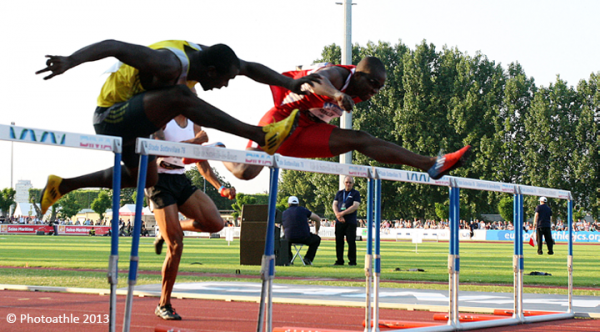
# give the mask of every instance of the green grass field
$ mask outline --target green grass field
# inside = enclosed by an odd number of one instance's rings
[[[110,251],[110,237],[28,236],[5,235],[0,237],[0,283],[7,284],[97,288],[108,288],[106,273]],[[447,284],[422,284],[418,282],[430,281],[448,283],[448,243],[422,243],[415,254],[415,244],[408,242],[382,242],[381,254],[382,258],[381,280],[384,287],[447,289]],[[512,268],[513,244],[508,243],[460,243],[461,258],[460,271],[461,290],[480,290],[506,292],[512,292],[513,275]],[[217,280],[239,280],[260,282],[260,279],[236,279],[229,277],[212,277],[201,273],[234,274],[237,269],[244,275],[259,276],[260,266],[239,266],[239,242],[237,238],[229,247],[224,239],[208,239],[186,238],[180,271],[198,273],[194,275],[179,275],[177,282]],[[364,286],[363,259],[367,242],[358,242],[359,267],[330,265],[335,261],[335,245],[333,241],[322,241],[313,266],[277,266],[276,271],[276,283],[314,284],[348,286]],[[555,246],[555,256],[537,256],[535,248],[525,245],[525,274],[535,271],[549,272],[552,276],[524,276],[525,285],[543,285],[551,288],[525,288],[525,292],[566,294],[566,290],[552,287],[567,287],[566,245]],[[588,245],[574,246],[574,284],[576,288],[597,288],[597,289],[576,289],[576,295],[600,295],[597,253],[600,246]],[[160,271],[165,255],[158,256],[154,253],[153,238],[142,238],[139,247],[140,271]],[[120,237],[119,269],[128,270],[131,237]],[[160,283],[160,275],[138,273],[138,284]],[[127,274],[119,274],[119,287],[126,287]],[[99,270],[91,271],[36,269],[31,267]],[[278,276],[300,277],[294,280],[277,279]],[[426,272],[410,272],[406,270],[418,268]],[[409,283],[389,283],[396,280],[409,281]],[[15,268],[26,266],[30,269]]]

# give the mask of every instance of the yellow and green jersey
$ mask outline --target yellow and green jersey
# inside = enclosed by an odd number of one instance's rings
[[[140,81],[138,69],[123,63],[119,63],[116,70],[108,77],[101,90],[101,92],[97,100],[98,107],[109,107],[116,103],[128,100],[135,95],[145,91]],[[156,43],[149,46],[152,49],[167,49],[173,52],[179,59],[182,65],[182,70],[177,82],[177,84],[185,84],[191,88],[198,82],[187,80],[189,68],[189,60],[185,51],[186,46],[196,50],[202,50],[199,46],[190,42],[178,40],[169,40]]]

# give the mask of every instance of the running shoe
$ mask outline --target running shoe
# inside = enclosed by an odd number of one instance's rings
[[[171,305],[172,304],[167,304],[169,305],[161,306],[159,304],[155,310],[155,314],[159,317],[165,320],[181,320],[182,318],[181,316],[177,314],[175,310]]]
[[[292,134],[296,127],[298,122],[299,116],[299,110],[295,109],[287,118],[281,121],[273,123],[263,127],[263,132],[265,132],[265,145],[260,147],[263,151],[271,155],[273,155],[284,141]]]
[[[438,157],[435,163],[428,171],[429,176],[434,179],[438,179],[446,175],[451,171],[463,165],[470,154],[471,147],[472,146],[468,145],[455,152],[443,155]]]
[[[155,253],[159,256],[162,252],[163,245],[165,241],[162,237],[161,233],[157,231],[156,236],[154,242]]]
[[[50,207],[58,201],[63,195],[58,190],[59,186],[63,179],[60,177],[51,174],[48,178],[47,183],[41,194],[40,202],[42,215],[44,215]]]

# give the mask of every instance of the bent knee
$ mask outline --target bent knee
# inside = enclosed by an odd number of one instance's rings
[[[194,228],[200,231],[204,232],[213,233],[221,231],[224,227],[224,221],[219,216],[218,218],[214,218],[201,222],[197,220],[194,220],[193,225]]]
[[[245,180],[249,180],[253,179],[259,175],[263,168],[264,167],[252,165],[244,165],[246,166],[240,174],[240,176],[235,175],[240,179]]]

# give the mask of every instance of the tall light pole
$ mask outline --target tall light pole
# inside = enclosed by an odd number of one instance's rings
[[[352,4],[353,6],[352,0],[344,0],[344,3],[337,2],[338,5],[343,5],[344,9],[344,42],[342,43],[341,52],[342,59],[341,64],[344,65],[352,65]],[[344,111],[340,120],[340,129],[352,129],[352,114]],[[352,153],[351,151],[344,154],[340,155],[340,163],[345,164],[352,164]],[[339,188],[344,188],[344,176],[340,176],[339,183]]]
[[[13,155],[13,146],[14,142],[11,141],[11,180],[11,188],[13,188],[14,190],[13,183],[13,170],[14,166]],[[15,124],[15,122],[11,122],[11,125],[14,126]]]

